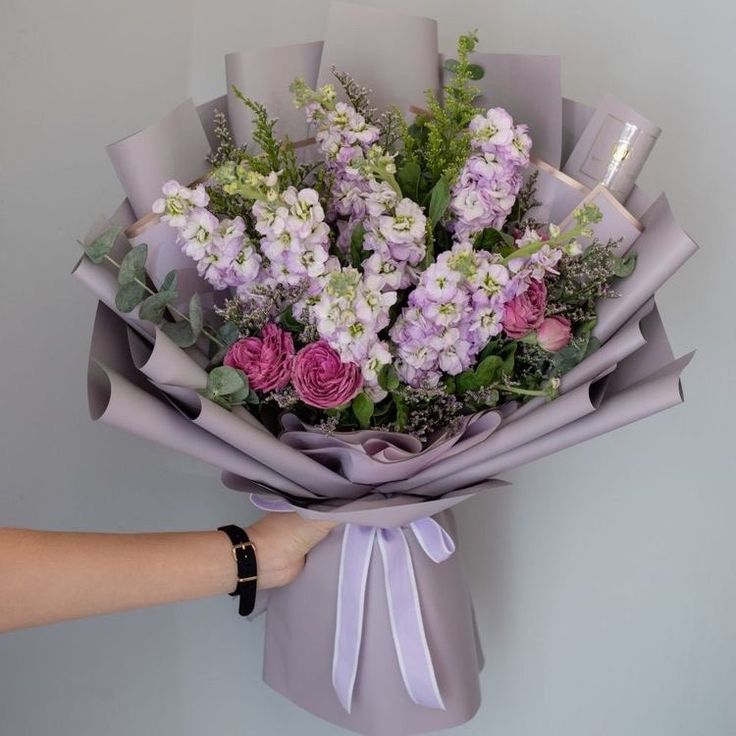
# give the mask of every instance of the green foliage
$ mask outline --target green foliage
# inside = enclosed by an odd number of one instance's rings
[[[378,385],[384,390],[391,392],[397,390],[400,385],[400,379],[395,369],[392,364],[387,364],[382,367],[378,376]]]
[[[122,285],[116,294],[115,303],[117,309],[124,313],[129,313],[142,302],[146,295],[146,290],[145,286],[137,281],[133,281]]]
[[[176,298],[176,292],[172,290],[166,290],[150,295],[144,300],[140,306],[139,313],[140,318],[151,322],[159,326],[164,319],[165,312],[168,305],[172,300]]]
[[[361,392],[352,400],[352,409],[355,416],[358,421],[360,427],[364,429],[369,427],[374,411],[374,402],[365,392]]]
[[[209,371],[206,389],[199,391],[202,395],[227,409],[237,405],[241,405],[249,401],[250,392],[249,383],[246,375],[241,370],[226,366],[219,366]]]
[[[477,34],[473,32],[459,37],[457,48],[457,60],[452,60],[445,66],[452,74],[452,79],[444,86],[442,103],[433,91],[428,92],[427,99],[429,117],[418,120],[417,124],[426,129],[426,148],[423,153],[420,148],[414,148],[414,153],[424,156],[424,168],[429,174],[432,181],[436,181],[443,174],[449,182],[453,181],[469,155],[470,147],[470,135],[467,129],[472,117],[478,112],[473,102],[479,92],[470,82],[482,74],[482,69],[470,63],[468,56],[474,49],[477,43]]]
[[[118,236],[123,231],[119,226],[109,228],[89,244],[81,244],[87,257],[94,263],[101,263],[108,255],[112,249]]]
[[[410,198],[416,202],[419,198],[419,183],[421,175],[421,169],[417,161],[409,159],[405,161],[397,173],[396,177],[404,196]]]
[[[365,256],[363,248],[363,242],[365,233],[363,223],[359,221],[353,228],[351,235],[350,243],[351,263],[354,268],[359,268]]]
[[[147,245],[143,243],[136,246],[127,252],[121,262],[118,274],[118,283],[125,284],[136,280],[145,281],[145,266],[148,249]]]
[[[433,188],[431,192],[428,210],[428,217],[433,228],[440,222],[449,205],[450,201],[450,189],[446,176],[441,176]]]
[[[486,228],[477,234],[474,239],[473,243],[475,250],[485,250],[492,253],[499,253],[504,257],[510,254],[515,248],[515,242],[513,237],[507,233],[493,228]]]

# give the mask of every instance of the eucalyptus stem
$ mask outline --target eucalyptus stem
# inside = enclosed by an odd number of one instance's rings
[[[220,348],[226,347],[207,327],[203,327],[202,333]],[[167,304],[167,308],[173,313],[186,321],[191,325],[191,321],[187,315],[183,313],[175,307]],[[147,292],[151,295],[155,295],[157,292],[153,291],[148,285],[136,277],[134,277],[134,281],[142,287]],[[106,253],[105,259],[119,270],[122,265]]]

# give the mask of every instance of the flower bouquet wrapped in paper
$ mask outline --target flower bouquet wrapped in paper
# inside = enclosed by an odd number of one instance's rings
[[[326,720],[366,734],[410,734],[450,727],[472,718],[480,703],[478,674],[482,659],[451,511],[453,505],[500,484],[499,474],[681,402],[679,377],[690,356],[675,361],[652,298],[656,291],[697,248],[675,222],[664,195],[652,201],[634,183],[659,129],[611,97],[596,111],[561,97],[559,60],[549,57],[478,53],[474,33],[460,38],[455,58],[439,58],[435,22],[342,3],[332,7],[325,41],[227,56],[228,96],[198,107],[187,101],[156,124],[108,147],[128,198],[111,219],[95,223],[74,274],[99,297],[89,364],[89,400],[93,417],[218,466],[228,487],[250,493],[258,507],[342,522],[310,555],[300,579],[260,602],[266,610],[265,681],[280,693]]]

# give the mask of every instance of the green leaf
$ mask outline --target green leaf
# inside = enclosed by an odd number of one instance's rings
[[[421,169],[418,163],[412,160],[407,160],[398,171],[396,177],[404,196],[412,199],[416,201],[418,198],[418,188],[421,175]]]
[[[613,274],[620,278],[625,278],[631,275],[636,267],[637,259],[637,254],[632,252],[622,257],[616,257],[613,264]]]
[[[400,381],[397,373],[392,364],[386,364],[381,369],[378,376],[378,383],[381,388],[387,391],[394,391],[399,387]]]
[[[350,247],[351,249],[351,263],[354,268],[359,268],[362,262],[364,254],[363,251],[364,227],[362,222],[358,222],[353,229],[351,235]]]
[[[144,242],[136,246],[127,252],[121,263],[118,275],[118,280],[120,284],[126,284],[132,282],[137,279],[144,282],[145,274],[144,268],[147,257],[148,247]]]
[[[116,308],[123,313],[130,313],[145,297],[147,292],[143,286],[137,282],[130,282],[121,286],[116,295],[115,302]]]
[[[486,228],[476,235],[474,239],[473,244],[476,249],[485,250],[493,253],[500,252],[504,255],[513,251],[515,245],[513,237],[508,234],[493,228]]]
[[[233,323],[225,322],[218,328],[217,333],[218,338],[228,347],[238,340],[240,336],[239,330]]]
[[[176,291],[177,286],[178,274],[177,270],[173,270],[168,272],[163,281],[160,288],[160,291]]]
[[[208,375],[207,391],[215,396],[226,396],[234,394],[248,388],[248,380],[244,373],[240,370],[229,366],[221,366],[213,369]]]
[[[452,73],[456,73],[459,67],[459,63],[457,59],[451,59],[446,59],[443,63],[443,69]]]
[[[469,391],[477,391],[480,387],[478,378],[473,370],[468,370],[456,376],[455,380],[456,382],[456,391],[458,395],[462,395]]]
[[[298,334],[302,332],[304,325],[296,319],[293,315],[291,307],[288,307],[279,317],[279,321],[282,327],[290,332]]]
[[[196,338],[188,322],[182,320],[178,322],[164,322],[161,326],[162,331],[178,346],[183,348],[192,346],[196,342]]]
[[[140,306],[139,314],[141,319],[152,322],[157,325],[160,325],[164,318],[164,314],[167,306],[176,296],[176,292],[172,291],[161,291],[147,297]]]
[[[450,191],[448,181],[443,175],[437,182],[433,188],[431,193],[428,211],[430,221],[433,227],[440,221],[450,203]]]
[[[484,387],[500,381],[504,363],[502,358],[497,355],[490,355],[480,362],[475,371],[475,376],[480,387]]]
[[[352,408],[361,428],[368,428],[370,425],[370,421],[374,411],[374,402],[365,392],[361,392],[353,399]]]
[[[198,293],[194,293],[190,299],[189,310],[189,316],[190,326],[195,339],[198,338],[202,331],[204,325],[203,322],[203,316],[200,297]]]
[[[112,249],[118,236],[122,230],[120,227],[111,227],[104,232],[88,244],[81,244],[88,258],[94,263],[98,263],[102,262]]]
[[[468,75],[470,79],[475,81],[479,80],[483,78],[485,74],[483,67],[477,64],[470,64],[468,67]]]
[[[392,394],[396,408],[396,418],[395,423],[397,431],[403,431],[407,424],[409,417],[409,410],[403,398],[398,394]]]

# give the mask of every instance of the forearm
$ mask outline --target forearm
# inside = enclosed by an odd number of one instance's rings
[[[0,529],[0,632],[16,628],[41,625],[58,621],[228,593],[236,587],[236,567],[227,535],[217,531],[136,534],[77,533]]]

